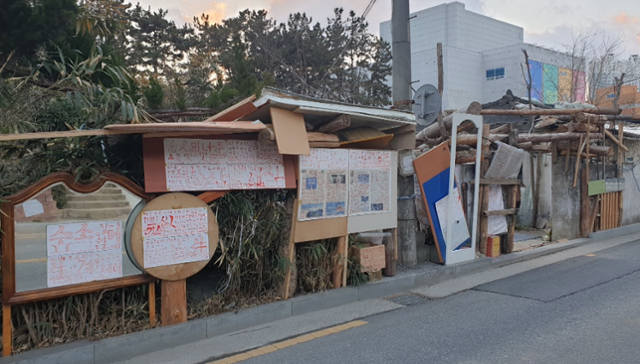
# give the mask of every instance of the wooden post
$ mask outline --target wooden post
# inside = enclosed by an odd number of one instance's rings
[[[443,58],[442,43],[437,43],[437,55],[438,77],[438,91],[442,97],[443,91],[443,87],[444,83]],[[441,108],[440,109],[437,118],[437,120],[442,138],[447,139],[447,131],[443,120],[443,116]]]
[[[162,280],[161,285],[161,311],[162,325],[167,326],[188,321],[187,320],[186,282],[186,278],[181,280],[171,281]]]
[[[290,264],[293,264],[295,257],[295,243],[294,238],[297,221],[298,211],[298,201],[297,198],[294,202],[293,207],[291,227],[289,240],[288,253],[288,257]],[[283,300],[288,299],[290,294],[290,287],[292,271],[292,267],[288,266],[286,271],[284,285],[283,283],[282,289],[281,296]]]
[[[332,271],[332,282],[333,288],[338,288],[343,286],[343,282],[344,272],[347,268],[345,265],[345,259],[348,253],[347,251],[348,247],[347,241],[348,237],[339,237],[337,240],[337,247],[334,260],[335,264]]]
[[[385,267],[382,271],[383,276],[391,277],[395,276],[396,268],[395,256],[394,256],[396,241],[395,242],[393,231],[391,237],[384,240],[385,250]]]
[[[488,233],[488,218],[483,212],[488,210],[488,205],[489,185],[483,185],[481,186],[475,186],[475,188],[480,188],[480,201],[479,216],[475,218],[479,218],[479,238],[480,240],[478,244],[479,250],[481,254],[486,254],[486,249]],[[480,178],[484,178],[484,176],[489,167],[489,161],[486,156],[489,151],[489,144],[483,142],[481,158],[481,174]],[[490,125],[483,125],[483,137],[488,137],[490,132]]]
[[[623,165],[625,157],[625,152],[624,148],[619,148],[618,163],[618,178],[623,178],[624,176],[623,169]],[[622,226],[624,206],[623,208],[623,198],[624,194],[623,191],[619,191],[619,217],[618,226]],[[624,132],[623,128],[624,124],[621,120],[619,128],[619,140],[622,146],[624,146],[623,142],[624,140]]]
[[[12,352],[12,333],[11,310],[11,305],[3,305],[3,331],[2,329],[3,337],[3,356],[6,357],[11,356]]]
[[[590,199],[588,193],[588,175],[587,168],[583,168],[581,172],[580,187],[580,228],[581,236],[585,238],[589,237],[590,233],[591,214]]]
[[[149,284],[149,312],[150,326],[152,327],[156,325],[156,298],[155,285],[155,281],[150,283]]]

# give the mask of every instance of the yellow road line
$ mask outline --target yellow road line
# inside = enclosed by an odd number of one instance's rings
[[[46,262],[47,260],[47,258],[39,258],[35,259],[31,259],[21,260],[17,260],[16,263],[25,263],[42,262]]]
[[[309,341],[318,338],[333,334],[361,326],[366,325],[366,321],[359,320],[306,334],[287,340],[273,344],[264,346],[259,348],[207,363],[208,364],[234,364],[251,358],[256,357],[270,353],[289,347]]]

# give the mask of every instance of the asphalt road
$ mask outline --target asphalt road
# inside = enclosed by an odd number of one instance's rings
[[[479,286],[471,290],[442,299],[428,301],[364,319],[368,324],[289,347],[241,362],[248,364],[317,363],[414,363],[498,364],[529,363],[593,364],[640,363],[640,241],[592,254],[588,254]]]

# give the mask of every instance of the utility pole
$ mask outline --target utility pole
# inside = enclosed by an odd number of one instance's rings
[[[409,32],[409,0],[392,0],[392,90],[393,106],[398,109],[407,111],[411,110],[412,97],[411,82],[411,54]],[[414,176],[406,177],[398,175],[398,229],[398,240],[401,263],[412,266],[417,264],[416,223],[415,198],[405,198],[414,195]]]

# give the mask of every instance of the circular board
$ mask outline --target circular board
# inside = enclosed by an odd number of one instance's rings
[[[442,99],[440,94],[435,86],[427,84],[420,87],[415,93],[414,98],[414,102],[412,106],[412,110],[416,117],[416,121],[418,125],[428,125],[435,121],[441,108]]]
[[[133,254],[133,258],[137,261],[137,266],[141,267],[144,271],[152,276],[162,280],[173,281],[185,279],[194,275],[206,266],[217,248],[219,235],[218,225],[214,214],[205,202],[194,196],[184,193],[169,193],[154,199],[148,203],[144,207],[136,217],[131,230],[131,250]],[[206,208],[208,228],[207,233],[209,245],[208,248],[208,259],[183,263],[157,266],[146,268],[144,260],[144,246],[142,217],[146,212],[172,210],[190,209],[191,208]]]

